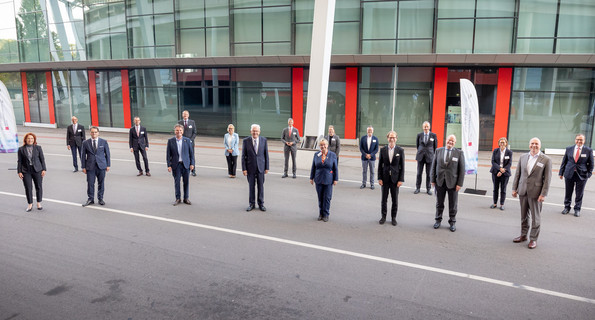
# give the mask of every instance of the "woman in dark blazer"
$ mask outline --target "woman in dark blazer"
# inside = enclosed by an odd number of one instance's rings
[[[327,222],[329,218],[330,202],[331,202],[333,186],[337,184],[338,180],[338,175],[337,158],[336,154],[328,150],[328,141],[325,139],[321,139],[319,143],[320,151],[314,154],[310,176],[310,183],[312,184],[316,183],[316,190],[318,195],[319,213],[318,221],[322,221]]]
[[[229,131],[224,135],[224,139],[225,155],[227,160],[228,168],[228,173],[230,178],[235,178],[236,172],[237,163],[237,159],[239,152],[239,137],[237,133],[234,133],[234,128],[233,124],[229,124],[227,130]]]
[[[31,212],[33,204],[32,189],[32,182],[34,183],[36,191],[37,205],[37,210],[42,210],[42,181],[46,171],[46,166],[42,148],[37,145],[35,133],[27,133],[24,137],[24,144],[18,149],[18,158],[17,169],[19,178],[23,180],[26,195],[28,204],[26,211]]]
[[[492,166],[490,170],[492,174],[493,186],[493,203],[489,208],[497,208],[498,199],[498,195],[500,195],[500,210],[504,210],[504,204],[506,196],[506,190],[509,177],[511,176],[512,152],[508,147],[508,142],[506,138],[502,137],[498,141],[499,148],[494,149],[491,161]]]

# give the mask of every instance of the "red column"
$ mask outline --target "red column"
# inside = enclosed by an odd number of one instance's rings
[[[500,68],[498,72],[498,78],[496,102],[496,107],[494,129],[493,140],[493,144],[492,148],[495,149],[498,145],[498,140],[502,137],[507,137],[510,105],[512,74],[512,68]]]
[[[304,130],[303,107],[303,68],[292,68],[292,117],[294,121],[294,127],[298,129],[303,136],[304,134]]]
[[[54,124],[56,123],[55,116],[55,108],[53,94],[52,76],[50,71],[49,71],[45,73],[47,90],[48,106],[50,124]]]
[[[97,102],[96,79],[96,72],[91,70],[88,71],[89,85],[89,96],[90,100],[91,118],[91,122],[92,126],[97,126],[99,125],[98,120],[98,109]]]
[[[347,67],[346,70],[346,82],[345,105],[345,129],[344,139],[356,139],[357,115],[357,104],[358,82],[358,67]]]
[[[30,111],[29,99],[28,92],[27,79],[26,72],[21,72],[21,81],[23,97],[24,110],[25,122],[31,122]]]
[[[129,74],[128,70],[121,70],[122,91],[123,105],[123,110],[124,124],[125,128],[131,128],[131,106],[130,101],[129,78]]]
[[[444,140],[446,106],[448,74],[448,68],[435,68],[434,89],[434,94],[432,108],[432,116],[431,131],[436,133],[438,141],[437,146],[442,148]]]

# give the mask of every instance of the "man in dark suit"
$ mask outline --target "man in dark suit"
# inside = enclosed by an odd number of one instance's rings
[[[85,141],[85,130],[83,125],[78,124],[78,119],[74,115],[71,119],[73,123],[67,127],[67,131],[66,142],[68,150],[72,151],[73,164],[74,168],[73,172],[78,172],[78,163],[77,159],[81,154],[81,150],[83,141]]]
[[[197,133],[197,128],[194,120],[189,119],[189,112],[185,109],[182,114],[183,119],[177,123],[183,125],[184,129],[183,132],[183,136],[188,138],[191,140],[193,151],[194,149],[195,144],[195,140]],[[192,176],[196,176],[195,168],[194,168],[190,171],[192,171]]]
[[[255,188],[257,185],[258,191],[258,196],[257,201],[260,211],[266,211],[266,207],[264,205],[264,186],[265,174],[267,174],[269,169],[269,162],[268,147],[266,138],[260,136],[260,126],[254,123],[251,127],[251,136],[243,139],[242,156],[241,160],[243,173],[247,178],[249,185],[249,205],[245,211],[252,211],[255,207]]]
[[[395,226],[397,225],[396,217],[398,208],[398,194],[400,186],[404,183],[404,151],[401,147],[396,146],[397,134],[395,131],[389,131],[387,137],[389,144],[381,149],[379,154],[378,175],[378,182],[382,189],[381,208],[381,218],[378,222],[382,225],[386,220],[388,195],[390,191],[392,204],[391,211],[392,225]]]
[[[367,135],[361,138],[360,141],[359,148],[361,153],[361,157],[363,172],[362,177],[363,175],[362,184],[359,189],[362,189],[366,187],[367,175],[368,167],[370,170],[370,185],[371,189],[374,189],[374,175],[376,155],[378,151],[378,138],[372,135],[374,130],[372,126],[367,127]]]
[[[416,144],[417,154],[416,152],[417,169],[416,188],[413,194],[418,194],[420,191],[423,170],[425,165],[426,177],[426,189],[428,195],[433,195],[430,186],[430,166],[432,162],[437,145],[437,138],[436,134],[430,131],[430,123],[426,120],[422,125],[423,131],[417,135]]]
[[[183,124],[178,124],[174,127],[175,137],[168,139],[166,154],[166,161],[168,168],[168,172],[171,172],[174,178],[175,192],[176,201],[172,205],[177,206],[182,202],[180,188],[180,178],[182,178],[184,186],[184,193],[183,202],[186,204],[191,205],[189,198],[189,175],[195,164],[194,149],[189,138],[183,136],[184,128]]]
[[[328,136],[324,137],[328,142],[328,150],[334,152],[337,158],[337,163],[338,165],[340,149],[341,144],[339,136],[335,134],[334,126],[333,125],[329,125],[328,132]]]
[[[584,134],[577,134],[575,138],[575,145],[567,147],[560,167],[559,174],[560,179],[565,178],[565,189],[564,208],[561,214],[568,214],[570,210],[573,190],[576,190],[574,212],[575,216],[579,218],[584,190],[587,180],[591,177],[593,169],[593,151],[591,148],[584,146],[585,138]]]
[[[291,117],[288,120],[288,127],[284,128],[282,132],[281,140],[284,144],[284,160],[285,158],[284,167],[284,175],[283,173],[282,178],[288,177],[288,165],[290,153],[292,160],[292,168],[293,178],[296,179],[296,159],[297,145],[300,141],[299,130],[293,126],[294,121]]]
[[[83,171],[87,176],[87,190],[88,200],[83,206],[94,204],[94,191],[95,179],[98,183],[98,190],[97,195],[99,205],[106,205],[103,199],[104,191],[104,181],[106,173],[110,170],[111,163],[110,158],[110,152],[108,144],[106,140],[99,138],[99,129],[93,125],[90,129],[91,138],[83,142],[81,154],[81,166]]]
[[[134,117],[134,126],[130,129],[129,134],[129,145],[130,151],[134,153],[135,161],[138,172],[137,176],[143,175],[143,171],[140,162],[139,152],[142,155],[144,163],[145,168],[146,176],[151,176],[149,166],[147,155],[147,151],[149,147],[148,137],[147,133],[146,128],[140,125],[141,121],[139,117]]]
[[[529,214],[531,217],[531,226],[530,241],[528,245],[528,249],[533,249],[537,246],[536,242],[540,232],[540,214],[544,200],[548,193],[551,179],[551,159],[545,155],[540,151],[541,143],[539,139],[535,137],[530,140],[530,152],[522,155],[519,160],[515,173],[512,189],[512,196],[516,198],[518,194],[520,199],[521,213],[521,235],[512,241],[517,243],[526,241],[529,230]]]
[[[449,209],[449,216],[450,232],[456,232],[456,219],[458,199],[458,192],[463,186],[465,174],[465,161],[463,152],[455,147],[456,139],[455,135],[450,135],[447,139],[446,146],[436,150],[431,166],[431,185],[436,188],[436,212],[434,229],[438,229],[441,224],[443,211],[445,207],[444,203],[446,194],[448,193]]]

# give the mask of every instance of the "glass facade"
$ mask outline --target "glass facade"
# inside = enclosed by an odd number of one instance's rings
[[[13,107],[15,118],[17,124],[22,124],[25,120],[24,115],[24,111],[23,96],[21,84],[21,77],[20,73],[16,72],[12,72],[8,73],[0,73],[0,81],[2,81],[6,87],[10,96]]]
[[[67,127],[71,122],[71,117],[76,116],[81,124],[88,126],[91,122],[90,109],[89,92],[88,75],[85,70],[75,70],[69,71],[64,70],[60,71],[53,71],[52,76],[54,102],[56,113],[56,122],[59,127]]]

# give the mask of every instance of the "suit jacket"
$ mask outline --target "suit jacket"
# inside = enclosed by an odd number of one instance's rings
[[[447,152],[446,147],[442,147],[437,149],[433,158],[430,172],[431,182],[441,186],[446,182],[446,187],[453,190],[457,185],[462,187],[464,182],[465,172],[465,161],[463,151],[453,147],[451,151],[451,161],[446,164],[444,160],[445,152]]]
[[[237,133],[234,133],[232,137],[231,144],[228,143],[229,133],[225,133],[224,138],[225,156],[229,155],[228,149],[232,149],[232,156],[237,156],[239,153],[239,137]]]
[[[256,153],[252,142],[252,137],[250,136],[243,139],[242,157],[241,161],[242,165],[242,171],[247,171],[248,174],[260,173],[264,173],[266,169],[269,170],[269,157],[268,150],[267,139],[259,136],[258,145],[258,153]]]
[[[194,120],[188,119],[187,122],[188,122],[188,126],[184,128],[183,136],[189,138],[193,143],[197,134],[197,130],[196,125]],[[182,119],[177,123],[183,125],[184,127],[184,120]]]
[[[582,147],[581,152],[579,158],[577,162],[575,162],[574,157],[575,156],[574,151],[575,145],[566,148],[566,151],[564,156],[560,167],[559,174],[561,176],[563,175],[567,179],[572,179],[575,170],[581,180],[585,180],[591,177],[593,169],[593,152],[591,148],[584,146]]]
[[[33,168],[35,172],[46,171],[46,167],[45,160],[42,149],[39,145],[33,145],[32,154],[32,162]],[[27,155],[26,146],[22,146],[18,148],[17,161],[17,169],[18,173],[29,173],[27,169],[28,159]]]
[[[340,138],[339,136],[335,134],[335,135],[331,137],[329,136],[325,136],[325,138],[328,142],[328,150],[334,152],[337,156],[338,158],[340,151]]]
[[[166,160],[167,166],[172,168],[174,172],[179,164],[179,156],[176,138],[177,137],[173,137],[168,140],[166,152]],[[182,137],[182,154],[181,156],[184,168],[189,169],[190,165],[195,165],[194,148],[190,139],[186,137]]]
[[[378,180],[382,180],[384,184],[385,183],[391,182],[395,184],[399,181],[404,182],[404,173],[405,169],[404,164],[404,149],[398,146],[395,146],[392,162],[389,158],[389,148],[390,147],[386,146],[381,149],[379,154],[378,173]]]
[[[416,142],[416,147],[417,151],[416,156],[416,161],[423,161],[427,163],[432,162],[437,146],[437,136],[435,133],[431,132],[428,133],[428,140],[424,144],[424,132],[422,132],[417,135]]]
[[[365,156],[367,154],[371,154],[371,158],[368,160],[375,161],[376,159],[376,154],[378,151],[378,138],[372,135],[372,139],[369,150],[368,148],[367,141],[368,136],[366,135],[360,139],[360,143],[359,148],[362,155],[360,160],[367,160]]]
[[[501,153],[500,148],[494,148],[491,162],[492,166],[490,170],[491,174],[497,174],[500,170],[501,167],[500,164]],[[505,171],[502,176],[511,176],[511,169],[512,157],[513,153],[509,148],[505,149],[503,163],[503,167]]]
[[[145,127],[141,126],[140,125],[139,135],[137,135],[136,128],[134,125],[130,130],[129,133],[129,148],[140,149],[148,148],[149,144],[147,132]]]
[[[77,132],[73,132],[73,124],[69,125],[67,128],[66,144],[72,147],[76,146],[81,147],[83,142],[85,139],[85,129],[83,125],[77,123]]]
[[[531,172],[528,172],[527,165],[529,157],[529,153],[521,155],[515,173],[512,190],[517,192],[521,196],[527,196],[531,198],[537,198],[541,195],[545,197],[548,193],[551,177],[551,159],[544,154],[540,153],[534,166]]]
[[[300,141],[299,131],[294,127],[292,127],[292,131],[290,134],[289,129],[289,127],[285,127],[282,132],[281,140],[284,144],[284,147],[290,147],[285,144],[287,142],[294,142],[294,144],[289,148],[296,149]]]
[[[327,185],[331,184],[335,181],[338,181],[338,174],[337,157],[335,153],[331,151],[328,151],[327,156],[323,164],[322,159],[322,152],[316,152],[314,155],[311,170],[310,176],[310,180],[313,180],[317,184]]]
[[[110,153],[109,147],[107,141],[101,138],[98,138],[97,147],[97,151],[94,150],[92,142],[92,138],[91,138],[84,141],[82,146],[81,155],[81,167],[87,170],[95,170],[97,166],[101,170],[105,170],[106,168],[111,166]]]

